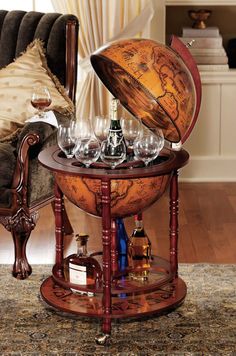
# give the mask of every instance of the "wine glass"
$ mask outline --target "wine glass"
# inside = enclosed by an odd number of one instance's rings
[[[157,136],[159,141],[159,146],[160,152],[164,146],[165,140],[163,132],[160,128],[157,127],[146,129],[149,130]]]
[[[77,150],[76,149],[75,155],[76,159],[80,162],[84,164],[85,164],[86,168],[87,168],[93,163],[97,161],[100,155],[101,149],[101,147],[99,142],[96,138],[90,137],[92,138],[84,138],[81,140]]]
[[[92,119],[92,125],[93,131],[97,139],[101,142],[105,140],[106,140],[107,137],[109,132],[110,124],[111,121],[109,117],[107,116],[100,115],[98,116],[94,116],[96,117]]]
[[[59,147],[65,154],[67,158],[72,158],[77,150],[80,143],[80,141],[79,140],[75,140],[73,135],[73,131],[72,127],[68,124],[64,125],[63,124],[59,125],[57,133],[57,142]]]
[[[38,110],[38,114],[37,114],[39,118],[44,118],[44,111],[51,103],[52,102],[51,97],[49,90],[46,86],[37,86],[33,88],[33,89],[31,97],[31,102],[32,106]]]
[[[136,159],[142,160],[146,166],[157,157],[160,151],[160,145],[159,138],[155,134],[150,131],[150,133],[146,132],[138,139],[134,142],[134,152]]]
[[[100,157],[102,161],[108,165],[113,169],[124,161],[126,157],[126,146],[124,142],[124,140],[121,140],[118,145],[114,146],[107,140],[104,140],[101,145],[101,152]]]
[[[80,118],[76,120],[72,120],[70,123],[71,131],[71,136],[74,141],[81,141],[84,139],[88,139],[92,137],[93,135],[93,134],[90,121],[88,119],[82,118]]]
[[[125,117],[121,118],[120,123],[121,121],[121,126],[124,138],[125,138],[126,143],[127,147],[133,150],[133,147],[135,139],[138,139],[142,132],[142,124],[140,119],[136,118],[133,116],[128,116],[130,117]]]

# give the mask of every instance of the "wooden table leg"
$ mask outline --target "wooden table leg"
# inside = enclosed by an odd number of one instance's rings
[[[171,271],[175,277],[179,276],[178,275],[178,171],[174,171],[170,184],[170,221],[169,226],[170,248],[170,263]]]
[[[117,235],[117,224],[115,219],[112,219],[111,222],[111,272],[114,273],[118,271],[118,252]]]
[[[55,182],[55,228],[56,248],[56,264],[58,268],[57,271],[58,277],[63,277],[63,252],[64,248],[63,233],[63,194],[57,184]]]
[[[111,313],[111,222],[110,189],[110,179],[106,179],[101,181],[102,205],[102,232],[103,254],[103,300],[104,316],[102,330],[105,334],[110,334],[111,330],[111,321],[110,317]]]

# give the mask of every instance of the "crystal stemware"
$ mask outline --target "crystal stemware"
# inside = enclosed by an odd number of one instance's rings
[[[160,151],[160,144],[158,136],[151,132],[145,132],[141,137],[134,142],[134,152],[136,159],[142,160],[146,166],[158,156]]]
[[[76,150],[77,150],[79,143],[79,141],[74,139],[74,138],[71,126],[69,125],[59,125],[57,133],[57,142],[59,147],[65,154],[67,158],[72,158],[74,155]]]
[[[107,116],[100,115],[98,116],[94,116],[96,117],[91,120],[94,134],[99,141],[101,142],[105,140],[106,140],[107,137],[109,132],[110,124],[111,121],[109,117]]]
[[[73,120],[70,122],[71,132],[72,137],[74,141],[81,141],[84,139],[89,139],[93,136],[93,132],[91,126],[91,124],[89,120],[84,118],[79,118],[75,120]]]
[[[51,97],[49,90],[46,86],[38,86],[33,88],[31,98],[31,102],[32,106],[38,110],[38,112],[37,114],[39,118],[44,118],[44,111],[51,103],[52,102]]]
[[[159,146],[160,152],[164,146],[165,140],[163,132],[160,128],[157,127],[146,129],[149,130],[157,136],[159,141]]]
[[[128,149],[133,150],[134,141],[142,134],[142,124],[140,119],[134,117],[134,116],[131,116],[127,117],[121,118],[121,124],[123,135],[125,139],[126,144],[128,148]]]
[[[93,163],[97,161],[100,155],[101,149],[101,147],[99,142],[96,138],[90,137],[92,138],[84,138],[81,140],[77,150],[76,149],[75,155],[76,159],[80,162],[84,164],[87,168]]]
[[[124,161],[126,157],[126,146],[124,142],[124,140],[121,140],[117,146],[112,146],[108,140],[106,140],[102,142],[101,147],[101,152],[100,156],[102,161],[113,169]]]

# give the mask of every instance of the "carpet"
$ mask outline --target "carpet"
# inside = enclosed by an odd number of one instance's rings
[[[174,311],[158,316],[134,320],[113,321],[111,345],[107,346],[99,346],[93,340],[100,332],[100,320],[78,317],[72,317],[49,308],[43,303],[39,294],[40,283],[50,274],[51,266],[33,266],[33,274],[26,281],[18,281],[11,277],[10,266],[0,265],[0,318],[0,356],[12,355],[16,356],[25,355],[39,356],[44,355],[84,356],[93,355],[148,356],[160,355],[177,356],[192,355],[196,356],[205,355],[236,355],[236,265],[179,264],[179,273],[188,286],[188,293],[184,303]]]

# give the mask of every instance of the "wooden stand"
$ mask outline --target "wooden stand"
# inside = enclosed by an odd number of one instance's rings
[[[45,280],[41,287],[41,295],[48,304],[60,310],[70,313],[94,317],[102,319],[102,335],[95,340],[100,344],[107,343],[111,330],[111,319],[116,318],[138,317],[162,312],[176,307],[182,303],[186,295],[187,289],[185,283],[178,275],[178,177],[177,170],[188,162],[188,154],[184,150],[174,153],[175,159],[170,166],[169,160],[165,171],[164,167],[139,168],[137,173],[134,168],[126,172],[126,176],[150,176],[166,173],[170,173],[170,237],[170,257],[169,262],[159,257],[153,257],[147,281],[140,281],[132,280],[129,276],[129,268],[121,272],[117,270],[114,259],[117,255],[113,222],[111,203],[111,180],[119,175],[119,170],[106,172],[100,172],[101,185],[102,225],[102,240],[103,252],[92,255],[101,260],[103,272],[103,280],[100,286],[92,288],[86,285],[75,285],[66,280],[63,269],[64,260],[63,251],[63,221],[62,217],[63,203],[63,194],[59,186],[55,183],[55,191],[56,197],[55,206],[56,262],[53,268],[52,276]],[[57,181],[57,172],[64,172],[65,176],[68,174],[83,175],[91,177],[100,175],[97,169],[74,168],[68,160],[64,159],[65,166],[63,167],[53,159],[53,150],[47,149],[40,154],[39,158],[42,164],[55,172],[55,177]],[[95,294],[79,294],[72,292],[70,288]]]

